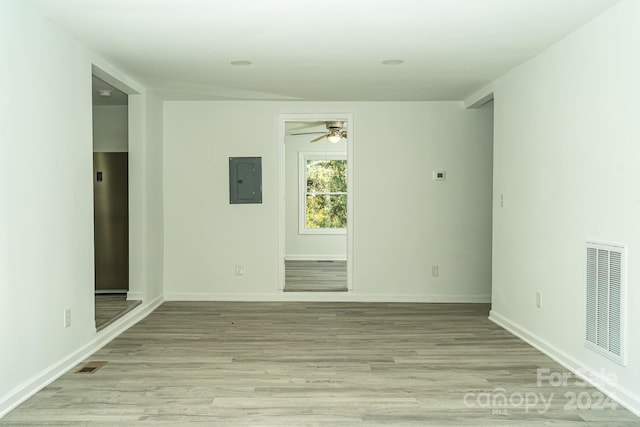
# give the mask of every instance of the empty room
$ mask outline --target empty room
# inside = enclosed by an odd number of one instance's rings
[[[640,167],[640,107],[640,2],[633,0],[413,0],[388,1],[0,0],[0,347],[0,425],[364,425],[640,425],[640,313],[632,308],[640,305]]]

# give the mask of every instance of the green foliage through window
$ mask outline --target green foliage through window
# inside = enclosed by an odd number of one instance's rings
[[[306,207],[305,211],[306,229],[320,229],[324,228],[337,229],[346,228],[347,224],[347,160],[306,160]]]

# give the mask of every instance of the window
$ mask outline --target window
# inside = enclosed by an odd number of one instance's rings
[[[323,153],[300,153],[300,165],[299,169],[300,179],[300,215],[299,234],[345,234],[347,225],[347,165],[346,154],[337,152]]]

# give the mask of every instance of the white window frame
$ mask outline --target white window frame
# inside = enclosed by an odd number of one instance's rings
[[[347,233],[347,228],[306,228],[306,212],[307,186],[306,165],[308,160],[344,160],[348,162],[347,153],[338,151],[334,152],[299,152],[299,214],[299,234],[343,235]],[[343,193],[348,196],[348,191]]]

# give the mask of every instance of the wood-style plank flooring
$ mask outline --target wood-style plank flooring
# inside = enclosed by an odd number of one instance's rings
[[[640,425],[640,419],[621,407],[581,409],[571,405],[571,395],[585,394],[595,406],[599,399],[597,390],[577,384],[572,377],[565,386],[552,387],[547,380],[537,385],[536,369],[542,368],[561,375],[567,371],[536,350],[487,320],[488,304],[303,303],[168,302],[92,356],[89,360],[108,362],[93,374],[67,373],[0,420],[1,425],[106,425],[159,424],[175,426],[198,423],[209,426],[338,426],[413,425],[417,426],[476,425],[625,426]]]
[[[96,328],[98,331],[104,328],[127,313],[132,310],[141,303],[141,301],[131,300],[127,300],[126,294],[95,294],[95,318]]]
[[[346,261],[317,261],[285,260],[285,292],[347,292],[347,266]]]

